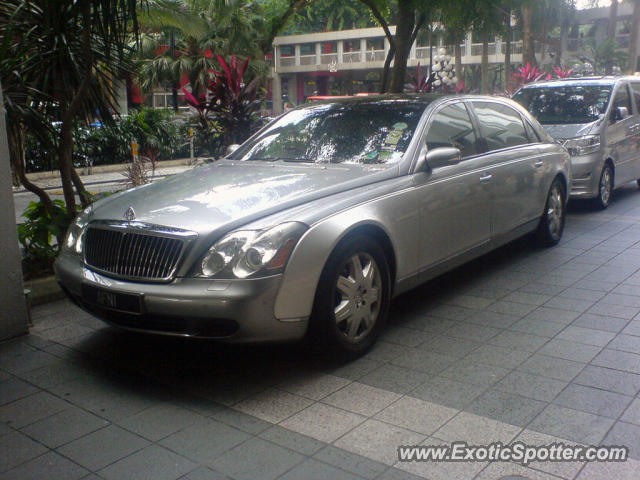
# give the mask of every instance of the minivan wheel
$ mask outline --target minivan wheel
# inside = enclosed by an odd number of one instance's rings
[[[390,277],[388,264],[382,249],[375,241],[366,236],[355,236],[339,244],[329,258],[322,273],[316,294],[309,332],[311,342],[318,346],[325,347],[339,354],[350,357],[358,356],[366,351],[375,341],[384,325],[388,311],[390,299]]]
[[[560,178],[556,177],[551,186],[547,198],[543,215],[541,219],[536,233],[536,237],[539,244],[546,247],[556,245],[561,239],[565,223],[566,211],[566,196],[564,184]]]
[[[611,167],[609,164],[605,164],[602,170],[599,183],[598,195],[595,199],[595,206],[599,209],[606,209],[610,202],[613,189],[613,172]]]

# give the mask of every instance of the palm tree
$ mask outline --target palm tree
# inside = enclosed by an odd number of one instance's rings
[[[132,66],[129,60],[130,51],[127,44],[129,33],[137,30],[136,0],[78,0],[71,2],[64,0],[4,0],[0,4],[0,38],[4,39],[0,53],[0,81],[25,89],[21,92],[9,88],[5,100],[10,120],[27,126],[37,134],[51,130],[51,122],[59,122],[60,126],[54,137],[65,201],[70,218],[76,214],[75,188],[84,206],[90,201],[82,183],[73,166],[72,157],[74,142],[72,131],[74,121],[86,121],[95,116],[111,122],[111,111],[115,105],[115,79]],[[12,60],[20,65],[17,81],[16,71],[11,69]]]

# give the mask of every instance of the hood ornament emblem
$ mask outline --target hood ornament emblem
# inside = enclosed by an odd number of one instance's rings
[[[125,212],[123,216],[124,219],[129,222],[135,220],[135,212],[132,206],[129,206]]]

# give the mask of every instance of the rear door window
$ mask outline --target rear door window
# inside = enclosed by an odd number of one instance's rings
[[[509,106],[497,103],[487,102],[473,102],[473,107],[479,122],[481,134],[485,140],[489,151],[518,146],[530,143],[527,133],[520,114],[515,110]]]

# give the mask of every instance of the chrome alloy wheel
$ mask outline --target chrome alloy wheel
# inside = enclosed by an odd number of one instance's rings
[[[562,231],[562,225],[564,213],[563,210],[564,208],[562,191],[560,186],[556,183],[550,192],[547,204],[547,214],[549,234],[555,239],[558,239]]]
[[[612,187],[612,176],[611,169],[606,165],[601,175],[600,184],[600,202],[603,206],[607,206],[609,203]]]
[[[382,293],[382,277],[378,266],[372,256],[367,253],[359,252],[347,259],[341,267],[335,284],[334,305],[335,322],[339,332],[343,335],[348,342],[355,343],[362,339],[374,328],[380,312]]]

